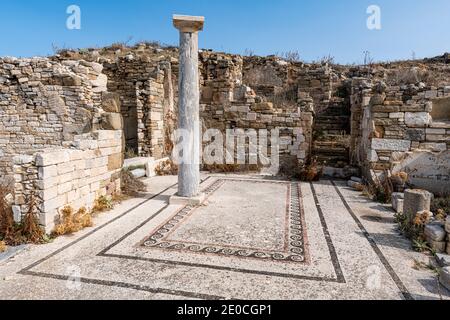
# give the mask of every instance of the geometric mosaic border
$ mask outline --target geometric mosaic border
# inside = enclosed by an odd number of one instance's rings
[[[297,263],[303,263],[307,262],[306,255],[304,216],[299,184],[287,182],[261,180],[257,181],[234,179],[219,179],[203,191],[208,198],[221,187],[226,181],[243,181],[258,184],[262,183],[283,184],[287,186],[286,203],[286,224],[284,227],[284,247],[282,251],[263,250],[256,248],[243,248],[238,246],[201,244],[178,241],[167,240],[167,237],[179,226],[193,215],[195,214],[198,207],[187,205],[178,211],[162,224],[148,237],[142,243],[142,247],[172,251],[185,252],[232,257],[257,259],[271,261]]]

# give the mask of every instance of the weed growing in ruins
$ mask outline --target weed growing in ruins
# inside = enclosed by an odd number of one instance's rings
[[[177,175],[178,173],[178,166],[172,161],[174,160],[167,160],[165,161],[160,163],[155,169],[155,171],[158,176]]]
[[[398,225],[399,231],[405,236],[412,241],[413,249],[419,252],[433,252],[426,242],[424,232],[425,225],[430,222],[432,216],[431,212],[425,212],[417,213],[411,224],[406,214],[402,213],[395,214],[395,220]]]
[[[23,219],[22,227],[21,231],[21,235],[27,242],[36,243],[41,243],[44,241],[45,233],[39,224],[39,221],[37,217],[36,211],[36,199],[34,195],[31,195],[28,205],[28,210]]]
[[[431,211],[438,214],[439,214],[439,212],[444,220],[446,216],[450,214],[450,195],[445,195],[447,196],[433,198],[432,202],[431,203]]]
[[[73,207],[67,206],[61,210],[61,214],[60,221],[55,227],[52,233],[53,236],[59,236],[68,234],[72,234],[81,230],[87,227],[92,227],[93,225],[92,216],[85,207],[81,208],[75,213]]]
[[[99,196],[101,197],[97,198],[94,204],[94,206],[92,210],[93,214],[98,213],[100,213],[106,211],[111,210],[114,208],[114,204],[112,200],[112,197],[104,196]]]
[[[302,181],[311,182],[315,181],[319,181],[321,177],[323,174],[323,168],[318,165],[318,162],[316,157],[314,158],[313,158],[310,164],[301,166],[294,175],[294,178],[296,178]]]
[[[129,159],[136,158],[138,156],[135,149],[133,148],[127,147],[125,153],[125,159]]]
[[[11,192],[12,188],[9,184],[2,183],[0,187],[0,240],[6,244],[4,245],[9,245],[13,246],[28,243],[34,243],[36,244],[46,242],[45,232],[40,226],[36,214],[36,199],[34,195],[31,195],[28,200],[28,210],[24,216],[22,223],[15,223],[13,217],[11,205],[7,199],[12,196]]]
[[[10,238],[14,233],[14,224],[13,215],[10,204],[8,202],[7,198],[11,193],[12,188],[9,183],[4,182],[0,184],[0,239],[4,240]]]

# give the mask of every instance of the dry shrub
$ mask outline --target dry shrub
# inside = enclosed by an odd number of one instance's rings
[[[111,210],[114,208],[114,204],[112,200],[112,197],[102,196],[101,196],[95,200],[94,206],[92,210],[93,213],[99,213]]]
[[[317,158],[313,159],[309,165],[305,165],[301,167],[300,167],[299,171],[296,175],[296,178],[300,179],[302,181],[311,182],[315,181],[319,181],[321,177],[323,174],[323,168],[318,166],[317,159],[315,159]]]
[[[0,183],[0,239],[7,245],[13,246],[28,243],[34,243],[36,244],[45,242],[45,231],[40,227],[36,212],[36,197],[32,194],[28,200],[28,212],[24,215],[22,223],[18,224],[14,222],[12,210],[10,205],[6,200],[6,196],[12,192],[12,188],[10,184],[4,183]]]
[[[0,185],[0,239],[6,239],[10,237],[14,234],[14,222],[12,210],[10,206],[6,200],[7,195],[11,193],[11,185],[3,181]]]
[[[390,203],[392,198],[392,194],[394,190],[394,186],[392,180],[392,178],[388,170],[385,171],[381,179],[376,176],[374,178],[374,182],[367,185],[363,191],[363,193],[373,200],[384,203]]]
[[[424,231],[425,225],[429,223],[432,217],[432,213],[428,211],[424,211],[417,214],[411,222],[406,214],[402,213],[395,214],[395,219],[398,224],[399,229],[402,234],[412,241],[412,245],[415,250],[421,252],[428,251],[432,251],[428,245],[425,238]]]
[[[21,232],[21,236],[26,239],[27,242],[36,243],[42,243],[44,239],[45,235],[44,231],[41,227],[38,219],[36,213],[36,199],[34,195],[31,195],[28,205],[29,208],[23,219],[22,227]]]
[[[87,227],[92,227],[93,225],[92,216],[85,207],[81,208],[75,213],[73,208],[69,206],[65,206],[61,211],[60,223],[56,225],[52,233],[53,236],[59,236],[68,234],[72,234],[81,230]]]
[[[408,174],[405,172],[400,172],[396,173],[393,173],[390,178],[391,181],[393,186],[393,189],[399,192],[403,192],[406,184],[408,180]]]
[[[177,175],[178,173],[178,166],[171,160],[167,160],[165,161],[160,163],[155,169],[155,171],[158,176]]]
[[[450,214],[450,195],[440,197],[436,197],[432,200],[431,205],[431,211],[435,213],[440,212],[444,215],[446,216]]]
[[[121,190],[124,195],[130,196],[134,196],[140,193],[141,192],[145,192],[147,188],[145,184],[141,181],[135,177],[133,175],[130,170],[126,169],[124,169],[121,173]]]

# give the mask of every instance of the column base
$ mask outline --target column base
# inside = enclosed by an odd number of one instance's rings
[[[174,195],[170,197],[169,202],[170,205],[184,205],[199,206],[203,204],[206,199],[206,193],[202,193],[194,197],[181,197],[177,195]]]

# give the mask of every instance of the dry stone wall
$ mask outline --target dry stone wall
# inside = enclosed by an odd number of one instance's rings
[[[353,79],[352,109],[352,134],[353,160],[364,169],[367,177],[379,176],[387,171],[394,172],[402,171],[409,174],[411,183],[415,185],[437,193],[442,193],[450,188],[449,150],[450,142],[450,111],[447,116],[436,120],[432,117],[434,105],[441,103],[440,108],[450,110],[450,105],[446,106],[444,102],[450,94],[450,87],[446,86],[438,87],[428,86],[424,84],[399,86],[389,86],[382,82],[373,83],[365,79]]]
[[[11,163],[15,154],[31,152],[51,146],[64,146],[65,142],[70,142],[74,135],[90,132],[94,128],[98,128],[101,117],[102,92],[106,91],[106,77],[102,72],[103,66],[97,63],[82,61],[55,61],[48,58],[18,59],[14,58],[0,58],[0,176],[4,177],[11,174]]]

